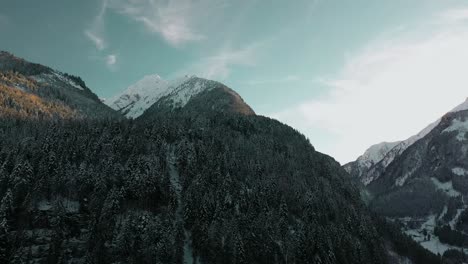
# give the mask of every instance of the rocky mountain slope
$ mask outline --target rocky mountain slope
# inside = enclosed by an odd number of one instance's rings
[[[0,116],[6,117],[27,118],[118,118],[120,115],[102,103],[96,95],[89,89],[81,78],[57,71],[43,65],[32,63],[6,52],[0,51]]]

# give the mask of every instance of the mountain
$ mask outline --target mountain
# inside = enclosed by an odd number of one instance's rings
[[[158,75],[148,75],[130,87],[120,94],[110,99],[106,102],[110,107],[130,118],[138,118],[147,110],[151,108],[152,114],[158,114],[177,109],[184,108],[187,104],[194,105],[190,100],[202,96],[207,97],[202,100],[203,108],[210,109],[210,111],[222,109],[226,111],[232,111],[247,114],[254,114],[253,110],[248,106],[236,92],[221,83],[193,76],[185,76],[181,78],[170,81],[165,81]],[[214,98],[207,99],[210,96]]]
[[[49,261],[49,263],[90,260],[94,263],[180,263],[197,259],[204,263],[302,263],[313,260],[331,263],[341,263],[350,256],[354,260],[347,263],[384,263],[384,249],[355,187],[347,175],[333,159],[315,151],[303,135],[276,121],[263,117],[216,112],[202,116],[193,116],[186,112],[176,112],[146,123],[127,120],[113,123],[104,122],[76,121],[52,125],[47,122],[0,122],[0,128],[9,127],[0,136],[0,159],[1,168],[0,191],[4,220],[6,224],[9,258],[23,260]]]
[[[102,103],[96,95],[88,88],[83,80],[79,77],[60,72],[39,64],[29,62],[4,51],[0,51],[0,116],[30,118],[119,118],[119,114],[114,111]]]
[[[161,98],[146,111],[141,117],[141,119],[153,118],[157,116],[175,112],[185,112],[191,115],[207,115],[215,113],[234,113],[244,115],[255,115],[255,113],[249,105],[244,102],[240,95],[233,90],[221,83],[214,81],[196,77],[191,77],[173,89],[165,96]]]
[[[378,226],[360,198],[358,189],[349,176],[334,159],[316,151],[304,136],[293,129],[274,120],[260,116],[221,112],[214,112],[201,116],[182,111],[156,117],[149,122],[82,120],[72,120],[62,123],[8,120],[0,122],[0,178],[0,262],[66,263],[331,263],[400,263],[389,260],[400,257],[397,253],[387,254],[399,250],[398,243],[404,242],[405,256],[416,259],[415,263],[439,263],[437,258],[412,245],[384,224]],[[380,232],[387,234],[393,240],[382,237]]]
[[[404,231],[425,247],[436,253],[442,254],[449,249],[468,248],[468,214],[468,206],[465,202],[465,197],[468,193],[468,142],[465,136],[468,131],[468,100],[467,100],[430,125],[417,135],[398,144],[379,161],[368,169],[366,178],[349,168],[356,165],[346,165],[354,177],[360,177],[366,184],[372,198],[370,205],[373,210],[384,216],[392,218],[400,223]]]
[[[68,75],[38,64],[33,64],[3,53],[2,65],[4,89],[2,85],[3,113],[0,117],[0,263],[294,263],[440,263],[440,259],[405,236],[392,224],[370,212],[360,197],[360,185],[332,158],[316,151],[307,138],[292,128],[272,119],[256,115],[237,93],[221,83],[192,76],[166,83],[155,75],[146,77],[125,96],[120,95],[114,102],[120,113],[102,104],[80,78]],[[137,120],[119,118],[123,113]]]
[[[123,92],[105,101],[105,103],[115,110],[130,118],[135,118],[141,115],[147,109],[160,99],[168,94],[176,86],[190,78],[188,76],[171,82],[163,80],[159,75],[155,74],[156,75],[148,75],[136,83],[130,86]]]
[[[407,149],[416,142],[424,137],[440,124],[442,118],[440,118],[427,126],[417,134],[412,136],[405,140],[389,143],[385,142],[372,146],[361,156],[357,160],[344,165],[344,169],[354,177],[360,179],[363,184],[367,185],[381,176],[389,165]],[[448,114],[468,109],[468,98],[467,100],[450,111],[449,110]]]
[[[397,142],[383,142],[372,146],[362,155],[355,161],[344,165],[343,168],[349,173],[355,177],[360,179],[365,185],[369,184],[374,178],[368,176],[373,174],[368,172],[370,169],[386,157],[389,152],[394,148],[402,142],[400,141]]]

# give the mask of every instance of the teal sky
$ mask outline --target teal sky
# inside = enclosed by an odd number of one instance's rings
[[[438,115],[441,110],[430,114],[414,126],[382,139],[385,133],[375,132],[375,136],[355,147],[351,144],[346,145],[346,140],[330,127],[325,127],[319,122],[307,118],[295,119],[294,109],[301,106],[308,111],[321,111],[321,108],[308,109],[309,102],[328,100],[335,87],[329,81],[342,80],[347,65],[373,43],[391,34],[392,40],[404,38],[412,40],[417,37],[427,38],[437,33],[427,20],[445,12],[461,10],[459,16],[464,20],[465,1],[441,0],[293,0],[163,0],[43,0],[39,1],[23,0],[0,0],[0,49],[9,51],[20,57],[47,65],[62,71],[81,76],[92,90],[104,98],[112,96],[140,79],[145,75],[157,73],[167,80],[185,74],[192,74],[224,82],[242,95],[247,102],[259,113],[276,117],[296,127],[306,134],[319,149],[333,155],[343,162],[353,159],[367,147],[369,143],[382,140],[393,140],[410,135],[428,120]],[[358,148],[353,152],[342,153],[339,149]],[[456,102],[455,98],[446,105]]]

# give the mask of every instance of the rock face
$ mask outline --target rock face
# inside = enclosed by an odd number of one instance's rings
[[[465,102],[432,124],[420,134],[407,140],[404,146],[400,143],[386,154],[384,158],[377,163],[360,171],[356,169],[359,163],[345,165],[348,171],[356,177],[361,177],[372,197],[371,207],[380,214],[394,219],[402,223],[403,230],[421,244],[433,252],[442,254],[450,249],[468,248],[466,231],[468,230],[468,206],[465,202],[465,198],[468,193],[468,141],[466,135],[468,131],[468,112]]]
[[[35,119],[38,118],[119,118],[119,114],[114,111],[102,103],[96,95],[89,89],[81,78],[54,70],[48,67],[26,61],[11,54],[6,52],[0,52],[0,116],[7,117]]]

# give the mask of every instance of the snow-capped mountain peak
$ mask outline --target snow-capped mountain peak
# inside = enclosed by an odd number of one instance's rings
[[[188,75],[168,81],[164,80],[158,74],[146,75],[139,81],[129,87],[121,93],[106,101],[106,104],[130,118],[136,118],[143,114],[146,110],[161,99],[166,97],[170,97],[174,107],[181,107],[185,105],[189,99],[200,92],[210,88],[211,81],[200,78],[193,75]]]
[[[129,87],[121,93],[107,100],[105,103],[115,110],[120,112],[128,117],[135,118],[142,114],[145,110],[153,104],[160,98],[164,96],[168,93],[169,83],[156,74],[147,75],[137,82]]]
[[[457,112],[461,111],[468,110],[468,98],[466,98],[466,100],[462,103],[450,111],[451,112]]]
[[[368,167],[369,167],[383,159],[388,152],[400,142],[383,142],[378,144],[377,144],[370,147],[360,158],[364,165],[365,164],[367,168]]]

